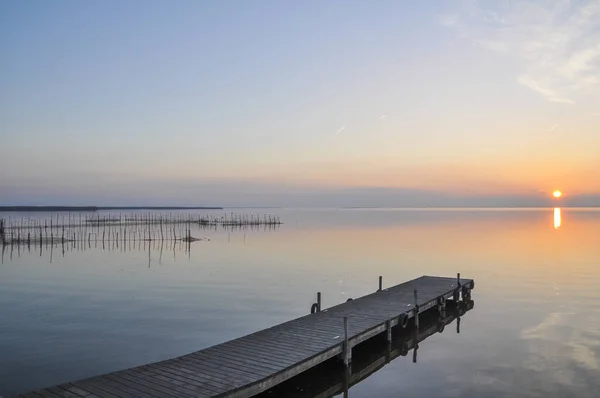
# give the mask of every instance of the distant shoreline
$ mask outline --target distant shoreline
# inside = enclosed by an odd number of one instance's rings
[[[204,207],[196,206],[192,207],[178,206],[0,206],[0,212],[92,212],[106,210],[223,210],[223,207]]]

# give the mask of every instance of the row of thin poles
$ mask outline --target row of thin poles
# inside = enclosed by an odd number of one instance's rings
[[[69,213],[60,219],[58,214],[47,219],[39,219],[23,218],[15,220],[0,220],[0,244],[35,244],[39,242],[55,243],[79,241],[90,242],[107,242],[189,240],[200,240],[192,236],[192,227],[202,230],[222,228],[228,230],[247,228],[256,229],[260,228],[269,229],[278,227],[280,223],[277,217],[268,215],[262,216],[243,215],[239,217],[233,214],[227,216],[198,218],[198,215],[188,215],[176,213],[175,215],[148,214],[137,214],[124,216],[120,214],[116,217],[112,215],[98,216],[73,215]]]
[[[111,225],[116,224],[123,226],[148,225],[153,224],[159,225],[164,224],[186,224],[250,226],[255,225],[277,225],[281,224],[279,217],[271,214],[244,214],[228,213],[203,215],[195,213],[155,213],[149,212],[145,213],[124,214],[120,213],[115,214],[93,215],[79,213],[57,214],[43,220],[24,217],[17,219],[7,218],[4,226],[6,230],[15,229],[36,229],[41,228],[53,230],[65,228],[96,226],[107,224]]]
[[[103,242],[152,241],[179,240],[191,237],[191,223],[183,224],[127,224],[95,223],[97,224],[83,222],[78,224],[57,225],[46,220],[29,220],[3,227],[2,244],[32,244],[43,243],[86,242],[91,243]]]

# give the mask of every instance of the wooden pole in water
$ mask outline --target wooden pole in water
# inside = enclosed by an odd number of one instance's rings
[[[382,276],[379,276],[379,286],[378,291],[382,291]]]
[[[4,220],[5,219],[0,219],[0,240],[3,246],[6,242],[5,233]]]

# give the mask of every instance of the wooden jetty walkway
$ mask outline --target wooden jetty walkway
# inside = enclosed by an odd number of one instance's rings
[[[261,398],[273,397],[306,398],[327,398],[344,394],[348,394],[350,388],[368,378],[399,357],[408,357],[412,349],[412,362],[417,363],[417,351],[422,350],[421,343],[430,337],[439,333],[449,332],[447,326],[456,321],[456,333],[460,333],[460,327],[461,317],[474,308],[474,300],[468,300],[455,304],[450,300],[445,314],[440,315],[435,311],[431,310],[422,315],[420,328],[417,330],[414,326],[406,329],[395,328],[393,334],[393,341],[390,345],[380,338],[375,338],[354,348],[352,366],[346,369],[330,361],[317,366],[286,382],[257,396]],[[427,357],[435,356],[436,352],[424,352]]]
[[[425,276],[382,290],[382,277],[379,278],[379,289],[374,293],[324,310],[320,309],[320,296],[312,308],[314,313],[258,332],[180,357],[44,389],[18,396],[27,398],[52,397],[121,398],[144,397],[249,397],[267,390],[307,370],[337,356],[347,366],[351,364],[352,348],[384,332],[389,343],[392,343],[392,327],[407,328],[410,320],[419,330],[419,313],[435,308],[441,313],[445,313],[446,300],[469,300],[475,282],[470,279],[461,279],[460,274],[455,278]]]

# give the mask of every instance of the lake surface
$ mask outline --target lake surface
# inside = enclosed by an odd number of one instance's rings
[[[380,274],[386,287],[423,275],[456,276],[476,279],[473,294],[476,306],[461,319],[460,335],[450,330],[432,336],[420,345],[416,364],[410,356],[399,357],[350,389],[350,397],[515,397],[598,397],[600,378],[600,210],[594,209],[346,209],[287,209],[237,210],[226,211],[278,214],[284,224],[274,229],[192,229],[193,236],[207,236],[211,241],[193,242],[189,251],[184,244],[147,244],[100,247],[93,242],[73,248],[22,248],[4,251],[0,268],[0,395],[5,396],[177,356],[235,338],[308,313],[318,291],[322,292],[324,308],[376,291]],[[0,218],[24,216],[0,213]]]

